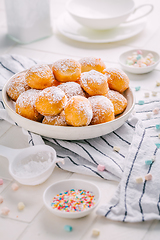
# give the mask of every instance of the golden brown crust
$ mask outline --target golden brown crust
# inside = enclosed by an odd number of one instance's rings
[[[107,97],[98,95],[100,96],[93,96],[87,99],[90,101],[92,107],[93,115],[93,119],[92,117],[91,123],[92,125],[99,124],[107,122],[114,120],[114,108],[112,103]]]
[[[113,90],[117,91],[121,93],[123,93],[129,86],[129,79],[127,75],[121,70],[116,68],[106,68],[103,72],[107,77],[108,75],[108,84],[110,89]]]
[[[55,116],[45,116],[43,119],[42,123],[51,125],[60,126],[67,126],[67,123],[65,119],[65,114],[63,110],[61,113]]]
[[[84,126],[85,126],[89,125],[92,118],[93,113],[92,112],[92,108],[90,103],[88,99],[82,96],[73,96],[68,102],[65,107],[64,112],[65,110],[65,116],[67,124],[73,126],[77,127]]]
[[[12,78],[12,79],[9,83],[7,87],[7,90],[6,90],[9,97],[14,101],[16,101],[21,94],[22,93],[30,89],[30,87],[29,87],[25,78],[25,72],[22,72],[18,74]]]
[[[115,115],[121,114],[125,109],[127,105],[127,100],[123,95],[118,92],[113,90],[109,90],[107,95],[105,96],[109,98],[107,99],[110,99],[113,104],[114,107],[114,111]]]
[[[62,59],[57,61],[53,64],[52,69],[53,73],[57,81],[58,80],[60,82],[70,82],[74,81],[74,82],[79,80],[81,73],[81,66],[79,62],[75,60],[71,59]]]
[[[103,74],[97,71],[93,70],[90,70],[92,71],[82,73],[81,75],[80,82],[81,86],[84,90],[86,92],[91,96],[98,95],[106,95],[108,92],[108,88],[107,77]]]
[[[39,93],[36,99],[35,104],[36,110],[40,113],[45,116],[53,116],[58,114],[63,110],[65,105],[67,101],[67,98],[65,94],[62,90],[57,87],[54,87],[54,86],[45,89],[39,92]]]
[[[36,65],[27,70],[27,71],[25,75],[26,80],[28,84],[31,88],[36,89],[42,90],[53,85],[54,85],[54,77],[52,72],[49,66],[47,65]]]
[[[22,116],[29,119],[34,121],[38,121],[40,122],[42,120],[43,116],[37,111],[35,107],[35,103],[37,96],[39,92],[39,91],[34,89],[30,89],[22,93],[18,98],[16,102],[15,108],[16,112],[17,113]]]
[[[79,61],[81,65],[81,72],[84,73],[82,72],[87,72],[91,70],[95,70],[102,73],[103,71],[106,67],[105,63],[100,59],[102,58],[89,57],[85,57],[79,60]]]

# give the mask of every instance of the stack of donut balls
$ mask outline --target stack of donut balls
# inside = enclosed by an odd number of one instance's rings
[[[13,76],[7,87],[7,94],[15,103],[15,109],[16,113],[28,119],[46,124],[60,126],[71,126],[78,127],[105,123],[114,120],[116,115],[121,114],[125,109],[127,105],[127,101],[123,94],[125,90],[129,87],[129,78],[123,71],[115,68],[106,68],[105,64],[100,58],[90,57],[85,57],[78,61],[71,59],[61,59],[55,62],[51,65],[42,64],[40,65],[35,65],[23,72],[17,74]]]

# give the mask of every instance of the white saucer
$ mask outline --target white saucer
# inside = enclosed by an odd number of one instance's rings
[[[61,34],[71,39],[72,39],[83,42],[96,43],[104,43],[115,42],[129,38],[134,36],[141,32],[144,28],[147,22],[146,18],[144,18],[140,20],[134,21],[136,22],[122,24],[118,27],[113,29],[107,30],[94,30],[84,27],[78,23],[66,12],[58,18],[56,24],[57,28]]]

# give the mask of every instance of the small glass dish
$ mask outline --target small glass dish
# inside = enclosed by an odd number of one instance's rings
[[[100,192],[97,186],[91,182],[78,179],[71,179],[67,180],[63,180],[55,183],[50,186],[44,191],[43,198],[44,203],[47,209],[54,214],[60,217],[67,218],[80,218],[85,216],[91,213],[97,206],[100,200]],[[64,192],[72,190],[73,189],[75,190],[80,189],[91,192],[94,196],[94,205],[91,207],[84,209],[83,211],[67,212],[64,210],[59,210],[51,207],[52,200],[56,195],[61,193]]]
[[[148,66],[140,67],[136,67],[132,65],[128,65],[126,62],[128,57],[133,55],[133,52],[136,52],[140,50],[138,49],[132,49],[134,50],[127,51],[121,54],[119,58],[119,62],[123,69],[124,70],[131,73],[136,74],[142,74],[150,72],[157,66],[160,60],[160,57],[158,53],[154,51],[142,49],[142,51],[141,49],[143,57],[146,57],[150,52],[153,56],[154,60],[154,64]]]

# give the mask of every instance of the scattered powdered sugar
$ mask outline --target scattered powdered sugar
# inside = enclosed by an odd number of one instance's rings
[[[90,70],[89,72],[85,72],[81,74],[81,81],[84,86],[88,86],[89,82],[91,84],[93,83],[97,83],[95,84],[100,85],[105,81],[107,81],[107,76],[95,70]]]
[[[45,97],[45,100],[46,98],[49,102],[54,103],[52,102],[57,102],[57,103],[63,99],[65,95],[64,90],[63,92],[60,88],[56,87],[52,86],[54,87],[50,87],[46,88],[39,93],[39,97]]]
[[[36,74],[39,78],[48,77],[48,74],[50,74],[51,76],[52,72],[49,66],[45,64],[43,65],[35,65],[33,66],[29,69],[28,70],[26,73],[26,77],[29,77],[31,73],[32,74]]]
[[[27,157],[22,159],[18,162],[17,163],[13,170],[14,174],[18,176],[19,177],[33,177],[42,173],[49,168],[53,161],[53,157],[52,153],[48,152],[40,152],[37,154],[33,154]]]
[[[82,89],[80,85],[78,83],[74,82],[65,82],[67,83],[63,83],[58,86],[58,88],[59,88],[64,91],[64,92],[68,98],[69,99],[73,96],[82,95],[80,96],[85,96],[85,94]]]
[[[53,69],[58,70],[63,72],[67,72],[68,70],[73,71],[80,68],[80,63],[72,59],[61,59],[57,61],[53,64]]]
[[[28,90],[22,93],[18,98],[16,102],[16,105],[19,105],[20,108],[23,108],[25,106],[31,105],[29,106],[34,107],[35,103],[36,100],[39,92],[39,90],[31,89],[29,90]]]
[[[99,121],[100,118],[107,113],[107,114],[112,113],[114,113],[114,108],[112,103],[107,97],[98,95],[97,96],[93,96],[88,98],[88,99],[90,102],[92,106],[93,115],[94,119],[97,119]]]
[[[87,98],[78,96],[75,96],[71,98],[69,102],[71,103],[68,103],[72,105],[74,110],[73,110],[72,114],[74,115],[75,110],[76,112],[80,116],[79,120],[81,123],[81,117],[83,117],[84,116],[87,120],[87,125],[89,124],[93,116],[92,108],[90,103]]]
[[[6,90],[8,95],[14,100],[16,100],[20,94],[29,89],[31,88],[29,87],[25,78],[25,72],[21,72],[23,73],[20,73],[13,77],[9,83],[8,82],[7,90]]]
[[[97,66],[97,62],[100,62],[101,60],[101,58],[90,57],[86,57],[79,60],[79,61],[81,65],[89,66],[87,65],[89,65],[93,67]]]
[[[123,79],[127,77],[127,79],[128,79],[127,75],[120,69],[114,68],[107,68],[103,71],[106,73],[110,75],[111,75],[111,79],[113,74],[116,78],[120,79]]]

